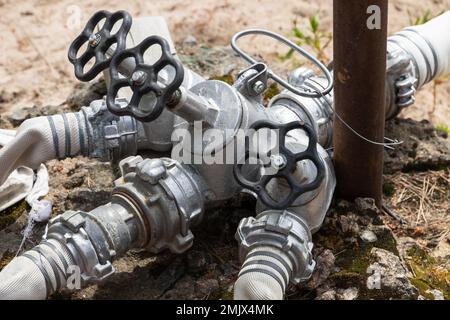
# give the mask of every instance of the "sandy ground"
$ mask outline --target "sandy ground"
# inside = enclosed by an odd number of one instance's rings
[[[201,43],[205,42],[214,45],[226,45],[234,33],[245,28],[254,27],[261,27],[289,35],[295,19],[300,27],[308,25],[308,17],[320,11],[320,26],[324,31],[331,32],[332,26],[332,1],[290,0],[250,0],[246,1],[230,0],[157,0],[150,1],[84,0],[73,1],[39,0],[24,1],[0,0],[0,113],[6,113],[21,107],[56,105],[63,103],[77,81],[73,75],[72,67],[67,59],[67,51],[71,42],[80,31],[89,17],[99,9],[115,10],[124,8],[134,16],[151,15],[163,15],[167,20],[175,41],[182,41],[189,35],[193,36]],[[447,103],[449,97],[450,81],[446,81],[435,88],[430,84],[417,95],[417,104],[403,112],[402,116],[411,117],[417,120],[428,119],[437,124],[450,125],[448,118],[450,113]],[[411,24],[410,21],[421,15],[429,9],[434,14],[450,9],[450,0],[391,0],[389,8],[389,34]],[[286,51],[273,44],[256,45],[250,40],[249,45],[273,63],[280,63],[277,55]],[[332,57],[331,46],[326,51],[328,57]]]

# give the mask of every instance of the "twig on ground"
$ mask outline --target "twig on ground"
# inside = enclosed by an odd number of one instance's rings
[[[402,218],[397,214],[392,211],[387,205],[383,204],[382,207],[382,211],[396,220],[397,220],[402,224],[407,224],[406,220],[405,220]]]

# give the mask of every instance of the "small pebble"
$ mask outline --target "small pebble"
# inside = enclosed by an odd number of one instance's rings
[[[370,243],[375,242],[377,241],[377,237],[375,233],[373,231],[369,230],[366,230],[361,233],[360,238],[365,242]]]
[[[183,44],[189,46],[193,46],[197,45],[197,40],[194,36],[190,35],[189,35],[183,40]]]
[[[435,301],[436,300],[445,300],[444,297],[443,293],[440,291],[436,289],[429,289],[425,292],[427,293],[431,293],[433,296]]]

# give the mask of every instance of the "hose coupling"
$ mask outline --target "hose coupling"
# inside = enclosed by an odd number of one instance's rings
[[[155,253],[159,252],[167,248],[176,253],[182,253],[191,247],[194,237],[189,227],[200,221],[204,210],[204,195],[205,189],[203,180],[191,167],[182,165],[178,162],[169,158],[151,159],[143,159],[139,156],[127,158],[118,163],[123,177],[116,181],[116,187],[113,192],[113,197],[122,197],[130,200],[139,211],[145,228],[146,240],[142,246]]]
[[[283,264],[288,271],[288,277],[281,277],[284,283],[283,288],[289,283],[297,284],[310,278],[315,266],[311,251],[313,246],[311,233],[306,223],[299,217],[287,210],[269,210],[261,213],[255,218],[253,217],[244,218],[240,223],[237,230],[236,238],[239,243],[239,250],[240,260],[244,262],[245,267],[246,261],[250,258],[250,254],[254,249],[262,247],[271,247],[282,253],[277,257],[280,261],[285,260]],[[240,275],[246,270],[242,268]],[[273,256],[273,252],[269,255]],[[279,276],[273,275],[279,278]]]
[[[81,111],[86,119],[86,126],[88,129],[88,155],[93,158],[97,158],[103,161],[110,161],[117,162],[125,156],[134,155],[137,153],[138,145],[138,134],[137,123],[135,119],[129,116],[116,116],[108,111],[105,100],[96,100],[91,103],[89,107],[83,107]],[[122,105],[127,103],[125,99],[117,98],[116,103]]]
[[[68,211],[51,220],[47,238],[57,240],[63,244],[67,248],[76,264],[80,269],[81,282],[83,286],[90,283],[96,283],[101,281],[113,274],[115,270],[111,263],[112,259],[116,254],[114,250],[108,246],[109,241],[93,216],[85,212],[78,211]]]

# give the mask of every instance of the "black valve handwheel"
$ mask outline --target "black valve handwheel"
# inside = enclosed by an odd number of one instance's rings
[[[128,115],[144,122],[149,122],[158,118],[176,90],[181,86],[184,78],[184,69],[181,63],[171,53],[170,47],[168,43],[164,38],[157,36],[150,36],[143,40],[140,44],[133,48],[121,51],[112,60],[110,66],[110,76],[111,80],[106,99],[107,106],[111,113],[120,116]],[[161,57],[153,64],[149,65],[144,62],[144,55],[147,50],[154,45],[161,47]],[[135,62],[135,67],[128,77],[121,77],[118,70],[119,66],[124,60],[130,58],[134,58]],[[115,102],[119,89],[128,87],[131,89],[132,94],[128,104],[123,107]],[[163,84],[158,81],[158,73],[168,66],[172,66],[175,72],[172,82]],[[140,105],[143,96],[153,92],[155,99],[151,108],[147,107],[143,108]]]
[[[234,165],[234,175],[238,183],[243,187],[254,192],[265,205],[273,209],[287,209],[298,197],[307,192],[317,189],[320,185],[325,176],[325,167],[317,152],[317,139],[314,129],[308,124],[296,121],[285,124],[281,124],[266,120],[262,120],[254,123],[251,127],[255,132],[260,129],[265,128],[273,130],[278,130],[278,143],[279,153],[273,156],[280,160],[277,172],[272,175],[264,175],[257,181],[251,181],[244,177],[242,173],[242,168],[245,163],[240,162]],[[294,153],[285,146],[285,139],[288,132],[295,129],[303,129],[309,138],[309,142],[306,150],[298,153]],[[311,182],[307,183],[300,183],[294,175],[298,162],[303,160],[309,160],[315,165],[317,172],[315,179]],[[287,182],[290,188],[290,192],[287,197],[278,201],[274,200],[269,194],[266,188],[268,183],[274,178],[284,178]],[[246,159],[249,155],[248,144],[246,146]]]
[[[96,77],[102,71],[109,67],[112,58],[107,58],[106,53],[108,49],[114,44],[116,45],[114,55],[126,48],[126,38],[132,23],[132,17],[127,11],[119,11],[112,13],[103,10],[97,12],[90,18],[82,32],[72,43],[69,49],[68,56],[70,62],[74,65],[75,77],[81,81],[89,81]],[[114,25],[121,19],[123,20],[119,29],[116,33],[111,34]],[[84,73],[84,68],[91,59],[95,59],[95,63]],[[102,19],[105,19],[103,27],[98,31],[93,30]],[[78,52],[87,41],[86,51],[77,58]]]

